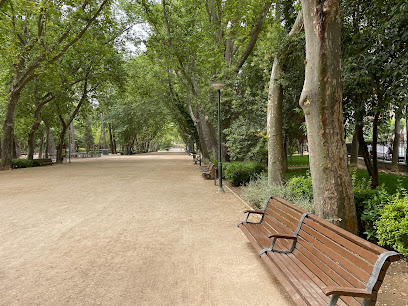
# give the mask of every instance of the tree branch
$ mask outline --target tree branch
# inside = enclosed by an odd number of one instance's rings
[[[271,1],[267,1],[264,6],[254,26],[249,35],[250,39],[248,43],[247,47],[243,53],[235,68],[235,72],[238,72],[241,68],[251,53],[256,43],[264,21],[266,17],[272,3]]]
[[[48,63],[52,63],[64,55],[66,51],[80,39],[85,33],[100,13],[109,0],[105,0],[100,6],[99,8],[92,18],[89,19],[85,27],[61,50],[58,54],[48,61]],[[46,54],[44,54],[28,67],[22,75],[19,80],[20,85],[19,88],[23,89],[25,85],[34,78],[37,76],[32,74],[40,65],[40,64],[46,60]],[[73,27],[69,27],[60,37],[51,49],[51,53],[54,50],[65,40],[72,28]],[[83,3],[82,9],[88,4],[87,0]]]

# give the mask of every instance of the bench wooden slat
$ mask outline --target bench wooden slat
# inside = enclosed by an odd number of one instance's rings
[[[304,273],[293,263],[290,255],[284,254],[274,253],[270,253],[266,255],[268,255],[271,259],[275,261],[277,265],[281,268],[285,275],[289,278],[291,282],[302,294],[307,300],[311,305],[322,305],[321,300],[329,300],[321,291],[321,289]]]
[[[272,251],[263,251],[261,257],[293,299],[297,305],[326,305],[330,299],[324,293],[337,292],[345,295],[352,293],[362,296],[362,291],[370,293],[370,304],[374,305],[386,271],[391,262],[398,260],[399,256],[397,253],[388,251],[348,232],[314,215],[310,215],[302,220],[303,210],[277,197],[271,197],[268,201],[261,224],[249,224],[244,222],[238,225],[258,252],[271,247],[272,240],[276,242]],[[341,296],[336,305],[361,305],[363,299],[351,296]],[[275,234],[295,236],[297,240],[280,238],[268,239],[270,234]],[[295,241],[295,249],[291,248]],[[328,286],[333,287],[326,290]]]
[[[319,230],[319,231],[323,228],[325,228],[348,240],[353,241],[354,244],[359,246],[364,249],[368,250],[371,252],[373,252],[378,255],[384,252],[384,248],[383,248],[372,243],[362,238],[352,234],[349,232],[333,224],[314,215],[310,215],[309,219],[314,221],[315,223],[320,225],[321,226]],[[373,259],[373,263],[375,263],[376,259],[377,258]]]
[[[360,280],[348,271],[324,255],[319,249],[308,243],[306,243],[300,236],[299,241],[298,248],[303,247],[309,251],[316,260],[316,265],[321,269],[323,273],[325,273],[330,276],[333,280],[339,284],[344,281],[348,283],[344,284],[340,286],[346,287],[350,286],[350,284],[354,287],[361,288],[365,288],[365,283]],[[302,253],[304,253],[304,249],[302,249]]]
[[[296,256],[300,254],[300,253],[294,251],[294,255],[295,255],[292,260],[294,261],[299,268],[300,269],[320,288],[322,288],[326,287],[325,283],[314,273]],[[343,300],[339,300],[338,303],[340,305],[346,305]],[[353,306],[352,299],[349,299],[348,304]]]
[[[377,261],[378,253],[370,251],[365,248],[361,247],[353,241],[344,237],[343,235],[337,235],[337,233],[329,230],[329,229],[323,226],[319,223],[314,222],[314,221],[310,219],[303,222],[312,229],[319,233],[324,235],[332,240],[335,240],[337,243],[350,250],[353,250],[353,252],[364,258],[373,264]]]
[[[352,274],[357,276],[361,280],[365,283],[367,283],[370,277],[373,266],[364,261],[359,257],[354,254],[347,252],[343,250],[339,249],[337,245],[331,241],[325,241],[327,244],[322,243],[319,239],[326,240],[321,238],[318,233],[315,233],[315,238],[307,234],[300,234],[301,238],[299,241],[303,244],[308,248],[312,247],[316,249],[316,256],[327,263],[329,261],[338,266],[349,273],[352,271]],[[371,265],[370,273],[360,268],[362,266],[366,267]]]
[[[294,229],[292,223],[290,223],[283,219],[279,218],[279,216],[274,216],[267,214],[265,214],[264,219],[264,226],[267,228],[271,228],[273,232],[276,232],[282,234],[292,234],[296,228],[296,226]]]
[[[329,256],[334,260],[340,263],[344,266],[347,265],[351,265],[353,270],[356,268],[359,273],[361,267],[366,273],[361,274],[361,278],[367,282],[370,275],[374,265],[365,260],[361,257],[355,256],[355,252],[348,251],[343,248],[339,244],[335,243],[330,239],[318,232],[312,229],[305,223],[305,227],[302,227],[302,231],[303,231],[310,235],[304,235],[304,239],[310,241],[310,239],[314,239],[314,243],[319,246],[319,248],[323,250],[325,254]],[[313,234],[313,238],[308,239],[308,237],[312,237]]]
[[[309,304],[305,301],[303,297],[296,289],[292,284],[282,272],[278,266],[272,261],[270,259],[265,253],[261,257],[265,263],[273,273],[278,280],[285,289],[295,303],[300,306],[307,306],[311,305]]]
[[[275,199],[272,199],[272,200],[268,202],[268,204],[266,208],[267,211],[273,211],[274,213],[278,213],[278,214],[283,216],[281,217],[288,218],[285,216],[290,216],[290,219],[294,219],[299,220],[300,216],[304,213],[307,212],[302,210],[299,211],[299,209],[294,209],[291,207],[286,206],[285,204]],[[293,222],[297,227],[297,221]]]
[[[282,223],[293,232],[295,231],[297,226],[298,222],[296,222],[296,219],[288,215],[287,218],[282,217],[282,215],[281,215],[276,212],[274,212],[267,210],[267,212],[266,216],[265,214],[266,222],[268,222],[268,218],[267,220],[268,215],[279,221],[281,223]]]
[[[269,248],[271,244],[272,240],[268,238],[269,235],[277,232],[270,231],[271,229],[272,228],[266,229],[261,225],[247,224],[245,224],[241,226],[243,226],[247,227],[247,229],[253,236],[257,237],[261,237],[263,238],[257,240],[259,246],[261,250],[265,248]],[[280,240],[276,245],[277,249],[284,250],[286,250],[290,248],[291,244],[285,239],[280,239]]]

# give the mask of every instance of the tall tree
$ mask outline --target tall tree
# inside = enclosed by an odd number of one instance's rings
[[[282,183],[284,179],[286,160],[286,151],[284,147],[283,132],[283,97],[282,76],[285,72],[282,68],[281,59],[285,60],[293,50],[294,46],[293,44],[283,44],[288,47],[281,51],[281,54],[276,54],[274,60],[270,78],[268,100],[267,132],[268,138],[268,184]],[[303,24],[303,13],[300,11],[292,28],[288,35],[287,39],[289,40],[295,36],[300,30]]]
[[[306,42],[306,66],[304,87],[299,102],[304,111],[306,120],[309,149],[314,201],[316,214],[352,232],[357,233],[357,219],[350,174],[347,165],[347,154],[344,136],[342,108],[341,73],[340,63],[341,59],[341,37],[339,11],[339,0],[302,0],[302,4]]]
[[[53,63],[63,56],[69,48],[75,44],[85,33],[100,14],[110,0],[105,0],[98,3],[91,3],[87,0],[74,6],[72,2],[63,4],[45,1],[35,2],[26,0],[19,2],[6,2],[1,8],[4,14],[1,15],[0,25],[8,30],[11,37],[12,46],[6,45],[7,50],[0,50],[9,56],[13,74],[10,81],[9,95],[3,124],[2,159],[0,169],[8,169],[11,156],[10,145],[14,136],[14,124],[16,113],[16,108],[22,92],[27,85],[38,76],[42,67]],[[57,19],[60,14],[65,14],[65,18]],[[65,12],[61,11],[61,7],[65,7]]]

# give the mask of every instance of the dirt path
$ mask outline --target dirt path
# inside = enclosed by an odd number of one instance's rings
[[[104,157],[96,159],[75,160],[72,164],[0,172],[0,305],[253,305],[290,305],[283,291],[263,264],[236,225],[243,217],[242,210],[246,208],[232,193],[217,194],[213,181],[204,181],[199,174],[197,167],[186,154],[163,153],[126,157]]]

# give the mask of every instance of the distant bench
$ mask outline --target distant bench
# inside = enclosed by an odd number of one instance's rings
[[[258,252],[260,256],[278,279],[297,305],[375,305],[378,292],[390,263],[401,259],[398,253],[386,250],[332,224],[278,197],[270,197],[264,210],[246,210],[247,216],[246,220],[238,225]],[[256,215],[258,220],[253,220]]]
[[[89,153],[82,152],[78,153],[72,153],[71,156],[73,158],[86,158],[101,157],[101,153]]]
[[[206,166],[200,166],[200,171],[204,178],[205,177],[207,179],[213,179],[215,176],[215,167],[213,163],[209,162],[210,163]]]
[[[53,163],[51,158],[40,158],[42,159],[37,159],[40,166],[53,165]]]

